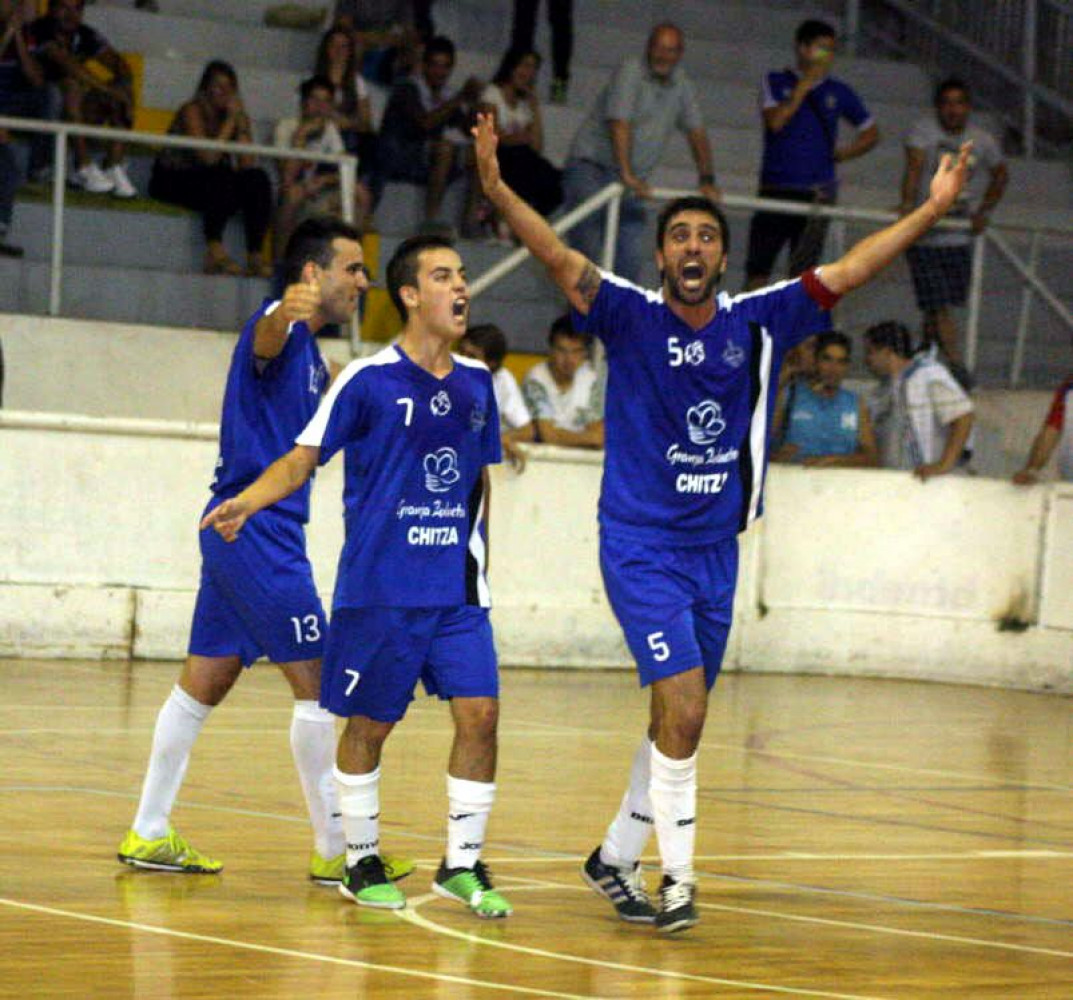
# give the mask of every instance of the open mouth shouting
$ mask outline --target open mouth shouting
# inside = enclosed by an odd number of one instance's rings
[[[682,264],[680,271],[680,278],[683,289],[689,291],[696,291],[702,289],[706,274],[706,269],[702,262],[695,260],[689,260]]]
[[[451,308],[452,318],[457,319],[465,320],[467,316],[469,300],[467,296],[458,296],[452,301]]]

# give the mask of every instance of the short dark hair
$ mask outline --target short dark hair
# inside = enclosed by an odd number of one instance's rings
[[[385,272],[389,297],[405,322],[408,311],[401,297],[401,287],[408,285],[416,288],[420,254],[427,250],[440,248],[447,249],[454,249],[454,243],[446,236],[431,234],[423,234],[407,238],[398,245],[388,264]]]
[[[336,89],[334,84],[326,75],[316,74],[301,82],[299,89],[300,99],[304,102],[316,88],[327,90],[330,95],[334,95]]]
[[[301,280],[301,272],[307,262],[312,261],[321,267],[329,268],[335,252],[332,244],[335,239],[346,239],[361,243],[362,233],[357,227],[335,216],[314,216],[305,220],[296,228],[287,241],[283,259],[283,275],[285,284],[292,284]]]
[[[425,44],[423,56],[423,61],[428,63],[434,55],[443,54],[447,55],[454,63],[456,56],[456,49],[454,44],[447,36],[437,35],[429,39]]]
[[[835,29],[830,23],[816,19],[809,19],[802,22],[798,27],[795,34],[795,44],[808,46],[823,37],[837,38],[837,33]]]
[[[549,327],[548,340],[549,346],[553,346],[556,340],[561,337],[566,337],[581,340],[588,350],[591,343],[591,337],[589,333],[575,329],[570,313],[564,313],[556,318]]]
[[[852,356],[852,347],[850,338],[840,331],[831,330],[818,334],[815,339],[814,348],[815,354],[818,359],[821,352],[828,346],[839,346],[845,349],[847,356]]]
[[[933,102],[935,106],[938,106],[945,94],[950,91],[955,90],[963,91],[967,100],[971,101],[971,92],[967,84],[960,78],[952,76],[943,79],[937,85],[934,93]]]
[[[719,223],[723,252],[727,255],[730,245],[730,234],[728,222],[722,210],[711,200],[700,195],[688,195],[673,200],[667,203],[660,212],[657,221],[657,248],[662,249],[665,234],[671,220],[677,214],[688,211],[699,211],[710,215]]]
[[[901,357],[908,358],[913,355],[912,339],[909,329],[903,324],[896,321],[883,321],[868,328],[865,333],[865,340],[876,348],[888,348]]]
[[[487,323],[475,325],[467,329],[464,339],[480,349],[489,367],[498,366],[505,359],[508,349],[507,340],[503,331],[496,324]]]

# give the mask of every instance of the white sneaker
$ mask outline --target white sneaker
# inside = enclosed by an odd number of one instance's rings
[[[111,177],[93,162],[75,171],[73,181],[75,186],[84,190],[89,193],[100,194],[111,192],[114,188],[114,182]]]
[[[139,194],[131,181],[123,163],[118,163],[103,171],[112,184],[111,193],[114,197],[122,199],[130,199],[135,197]]]

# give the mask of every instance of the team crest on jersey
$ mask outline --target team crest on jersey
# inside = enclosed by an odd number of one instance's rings
[[[722,360],[729,366],[736,369],[742,365],[745,359],[745,353],[743,348],[728,338],[727,343],[722,354]]]
[[[454,449],[446,446],[427,454],[423,461],[426,488],[431,492],[440,493],[449,491],[460,479],[457,454]]]
[[[309,364],[309,393],[320,396],[323,389],[324,379],[324,366],[313,363]]]
[[[441,390],[432,397],[430,404],[430,410],[434,416],[445,416],[451,411],[451,401],[449,396],[445,390]]]
[[[706,355],[703,342],[698,339],[687,344],[684,353],[684,359],[687,364],[694,366],[700,365],[705,359]]]
[[[726,421],[722,416],[721,407],[719,403],[713,400],[706,400],[689,408],[687,412],[687,423],[689,439],[695,445],[708,445],[714,443],[725,429]]]
[[[469,419],[470,428],[473,432],[478,433],[483,430],[487,422],[487,414],[485,409],[478,403],[474,403]]]

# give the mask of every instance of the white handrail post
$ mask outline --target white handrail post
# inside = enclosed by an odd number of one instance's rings
[[[55,132],[53,182],[52,246],[50,269],[49,315],[57,317],[60,313],[62,298],[62,266],[64,239],[64,206],[67,160],[67,132],[61,129]]]
[[[357,160],[349,155],[340,165],[340,187],[341,211],[344,221],[353,224],[355,220],[355,206],[354,197],[357,180],[356,167]],[[352,357],[358,357],[362,351],[362,341],[360,311],[355,313],[350,322],[349,340]]]
[[[1026,0],[1024,14],[1023,43],[1024,107],[1024,144],[1025,156],[1029,159],[1034,158],[1036,141],[1035,102],[1036,58],[1037,44],[1037,0]]]
[[[847,0],[845,11],[844,36],[845,48],[850,56],[857,56],[859,49],[860,13],[860,5],[859,0]]]
[[[602,250],[601,265],[605,271],[612,271],[615,264],[615,252],[619,229],[620,212],[623,193],[621,191],[607,203],[604,234],[604,242]]]
[[[1020,314],[1011,368],[1010,380],[1011,388],[1017,388],[1021,379],[1024,355],[1032,304],[1035,292],[1033,283],[1030,279],[1025,284],[1022,295]],[[1032,236],[1028,269],[1029,275],[1035,277],[1040,254],[1041,238],[1039,231],[1035,231]]]
[[[971,275],[966,330],[965,363],[968,370],[973,373],[976,367],[983,280],[985,251],[987,240],[987,233],[973,238]]]

